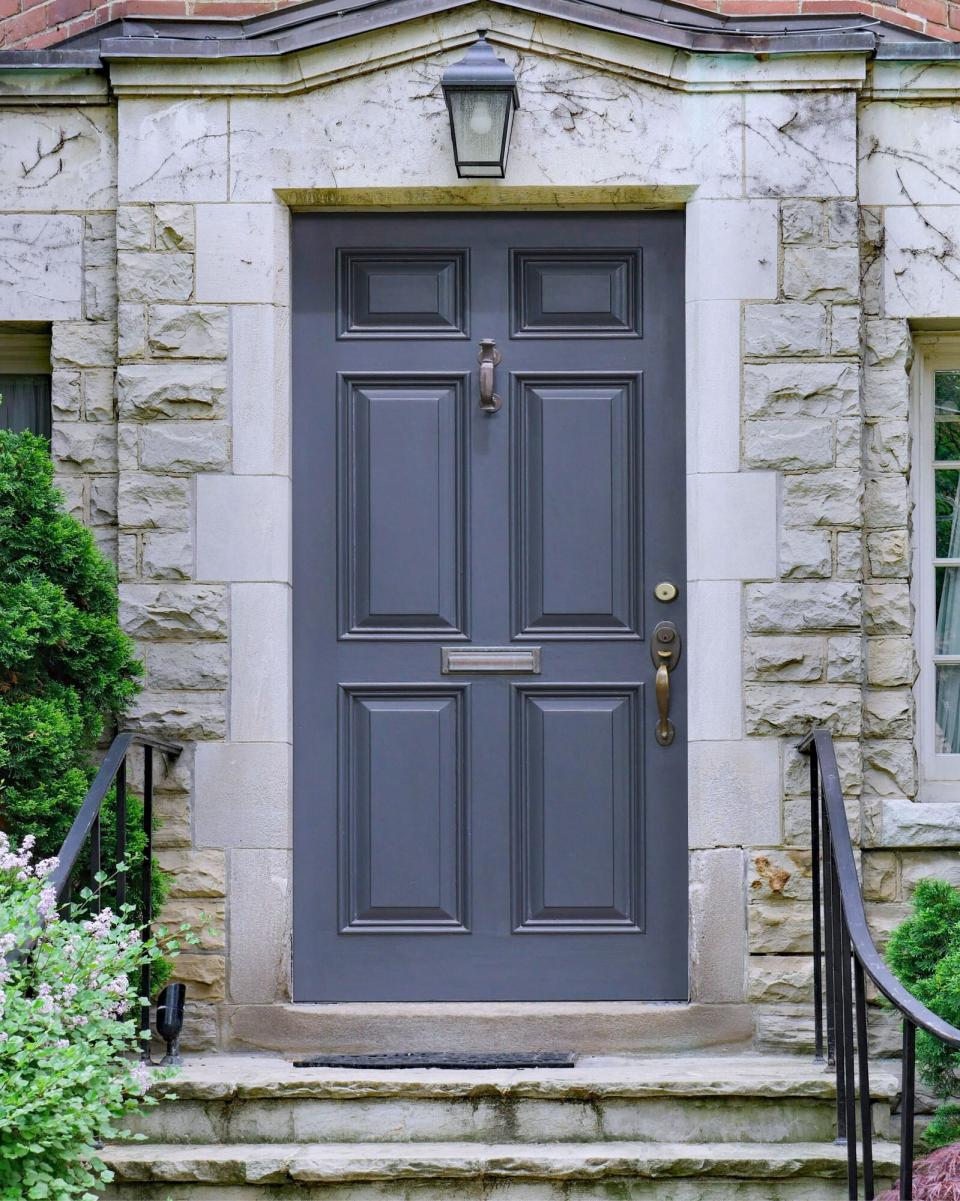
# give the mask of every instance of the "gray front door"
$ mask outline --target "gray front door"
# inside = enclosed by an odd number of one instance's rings
[[[668,675],[674,742],[658,744],[651,634],[665,620],[685,638],[683,221],[681,213],[575,213],[296,215],[293,230],[294,378],[294,991],[297,1001],[684,999],[687,993],[686,708],[684,656]],[[478,343],[487,338],[502,355],[492,383],[503,404],[495,413],[482,409]],[[655,598],[657,584],[682,586],[672,603]]]

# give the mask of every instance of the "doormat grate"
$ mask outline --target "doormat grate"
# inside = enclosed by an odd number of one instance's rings
[[[507,1053],[411,1052],[383,1054],[321,1054],[294,1061],[293,1067],[329,1067],[363,1069],[437,1068],[453,1069],[554,1068],[571,1068],[575,1066],[575,1054],[566,1052]]]

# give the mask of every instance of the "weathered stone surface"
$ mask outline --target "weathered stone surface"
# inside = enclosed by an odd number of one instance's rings
[[[182,250],[193,250],[195,238],[194,225],[194,207],[188,204],[160,204],[155,207],[155,238],[157,249]]]
[[[860,331],[861,315],[859,306],[851,305],[836,305],[832,307],[830,352],[836,355],[855,355],[860,353]]]
[[[791,421],[763,420],[746,422],[744,426],[744,461],[749,466],[796,470],[831,466],[834,458],[834,440],[832,423],[826,420]]]
[[[911,687],[916,677],[917,669],[912,640],[906,637],[882,637],[868,639],[866,645],[867,669],[867,683],[874,687],[885,688],[901,686]]]
[[[827,203],[827,241],[834,244],[852,243],[857,244],[859,234],[859,214],[857,201],[849,200],[832,200]]]
[[[746,629],[752,632],[810,631],[859,627],[860,621],[860,589],[858,585],[841,581],[827,581],[814,583],[796,582],[748,585],[745,589],[746,611]]]
[[[748,935],[750,952],[755,953],[811,952],[812,939],[809,903],[780,900],[761,902],[748,905]]]
[[[808,682],[821,679],[824,665],[824,647],[821,639],[810,638],[752,637],[745,640],[745,673],[748,678],[778,681],[799,681]]]
[[[909,371],[912,355],[912,346],[909,327],[905,321],[885,319],[870,319],[865,324],[865,351],[863,372],[864,415],[869,418],[892,418],[907,420],[909,416]]]
[[[137,471],[139,467],[139,439],[140,425],[120,423],[116,428],[118,464],[121,471]]]
[[[744,386],[743,404],[745,416],[756,418],[777,418],[820,417],[826,415],[856,415],[859,410],[859,380],[856,366],[848,363],[790,362],[745,365],[743,374]]]
[[[120,205],[117,210],[116,227],[117,249],[124,251],[151,250],[153,245],[153,216],[151,208],[147,205]]]
[[[834,300],[856,302],[859,295],[859,252],[855,246],[832,248],[820,246],[788,247],[784,249],[783,291],[786,298],[801,300]]]
[[[208,1001],[222,1001],[225,997],[225,961],[223,956],[211,954],[198,954],[181,952],[174,963],[173,980],[187,983],[189,995],[193,1000]]]
[[[126,580],[136,579],[139,575],[139,542],[136,534],[120,534],[118,538],[117,570],[119,578]]]
[[[856,797],[861,790],[861,748],[859,743],[848,740],[836,740],[835,745],[836,755],[842,788],[845,796]],[[809,759],[798,752],[795,747],[788,744],[785,749],[784,758],[784,795],[800,797],[809,802]]]
[[[785,199],[781,206],[782,241],[787,244],[821,242],[824,233],[825,213],[824,206],[820,201],[797,199]]]
[[[757,357],[773,357],[793,355],[825,355],[829,353],[829,343],[827,329],[827,310],[823,305],[794,303],[790,304],[754,304],[746,306],[744,312],[744,354]]]
[[[748,999],[753,1002],[766,1004],[780,1002],[799,1004],[812,1001],[813,994],[813,962],[811,956],[799,955],[751,955],[748,964]]]
[[[194,256],[185,252],[118,251],[117,283],[120,294],[126,302],[182,302],[191,298],[194,285]]]
[[[56,422],[53,427],[51,443],[53,458],[61,468],[65,465],[79,471],[111,472],[116,470],[117,462],[116,432],[114,427],[97,423],[68,423]]]
[[[227,466],[229,459],[229,426],[218,422],[158,422],[143,424],[141,435],[140,464],[144,469],[187,473],[195,471],[219,471]]]
[[[872,902],[897,901],[901,899],[899,854],[888,852],[865,850],[862,855],[861,862],[862,891],[865,901]]]
[[[147,353],[146,305],[136,303],[119,303],[118,308],[118,356],[121,361],[145,357]]]
[[[960,847],[960,803],[922,803],[894,798],[882,800],[875,820],[867,828],[870,845],[885,848],[911,848]]]
[[[174,933],[184,925],[189,926],[190,932],[199,938],[198,949],[202,951],[224,950],[225,944],[225,907],[222,901],[211,898],[181,897],[171,897],[166,900],[158,918],[159,923],[168,926]]]
[[[288,966],[289,957],[285,949],[290,937],[290,855],[287,850],[269,849],[234,849],[230,857],[230,891],[233,909],[230,937],[230,994],[233,1001],[252,1003],[270,1003],[289,998]]]
[[[70,321],[82,318],[83,296],[82,246],[83,220],[76,216],[13,213],[0,215],[0,293],[4,321]]]
[[[859,473],[855,471],[833,470],[788,476],[784,481],[782,509],[784,524],[805,527],[824,525],[838,525],[857,526],[862,522],[861,507],[862,486]]]
[[[748,195],[811,196],[854,195],[856,191],[856,142],[853,97],[840,92],[781,93],[748,91],[745,97],[745,182]]]
[[[801,736],[816,725],[826,725],[838,736],[857,736],[861,731],[860,691],[856,687],[844,685],[808,685],[801,688],[787,684],[747,684],[744,688],[744,727],[747,734],[786,736],[790,735]]]
[[[226,200],[228,143],[226,98],[163,97],[131,98],[120,108],[119,133],[126,153],[120,156],[118,172],[118,193],[121,201],[155,201],[173,202]]]
[[[909,538],[906,530],[891,529],[868,534],[867,539],[867,551],[871,574],[878,577],[907,577],[909,573]]]
[[[872,421],[865,426],[864,464],[867,470],[873,472],[907,472],[910,466],[910,434],[908,421],[901,419],[888,418]]]
[[[91,478],[89,484],[89,509],[90,523],[95,526],[115,525],[117,516],[117,479],[115,475],[104,475]]]
[[[830,532],[819,530],[806,530],[787,527],[781,531],[779,550],[779,565],[781,577],[786,579],[797,578],[828,578],[832,573],[832,553]]]
[[[114,421],[116,416],[115,395],[115,379],[113,370],[104,368],[87,368],[82,373],[83,403],[84,415],[88,421]]]
[[[862,457],[861,443],[862,439],[862,425],[859,418],[839,418],[836,422],[835,449],[835,465],[839,468],[860,470]]]
[[[226,694],[222,692],[176,691],[143,691],[135,701],[130,714],[131,724],[144,732],[176,740],[218,739],[226,736]]]
[[[184,1050],[192,1054],[200,1054],[215,1051],[219,1045],[219,1032],[217,1016],[217,1005],[210,1003],[198,1003],[188,998],[185,1011],[184,1027],[181,1037],[181,1045]]]
[[[864,742],[864,792],[872,796],[901,798],[915,796],[917,789],[917,773],[916,754],[912,741],[905,739],[888,741],[871,739]]]
[[[748,857],[748,893],[751,903],[783,899],[794,900],[810,900],[812,893],[811,856],[809,851],[797,850],[765,849],[761,851],[752,851]]]
[[[66,511],[83,522],[86,518],[86,479],[82,476],[69,476],[58,472],[54,477],[54,482],[64,499]]]
[[[905,851],[901,852],[901,868],[903,892],[904,899],[908,899],[919,882],[925,879],[939,879],[948,881],[956,887],[960,887],[960,856],[955,853],[938,853],[927,851]],[[956,843],[960,845],[960,828],[955,833]]]
[[[864,627],[867,635],[912,634],[912,610],[909,588],[906,583],[867,584],[863,590]]]
[[[905,690],[881,690],[869,689],[864,692],[863,709],[864,734],[869,738],[908,738],[912,736],[913,728],[913,701],[912,692]]]
[[[153,475],[142,473],[123,473],[120,479],[118,510],[121,522],[125,527],[179,529],[189,529],[191,522],[191,501],[189,481],[178,477]]]
[[[864,519],[867,526],[875,528],[904,527],[907,523],[909,511],[909,499],[907,479],[903,474],[885,474],[867,478],[864,499]]]
[[[182,796],[155,792],[154,809],[158,824],[154,837],[154,846],[159,849],[190,847],[192,843],[192,833],[189,808]]]
[[[223,415],[226,384],[224,364],[183,364],[150,364],[121,366],[117,373],[117,392],[121,420],[148,420],[159,417],[186,418],[190,417],[213,418]]]
[[[53,418],[78,419],[81,413],[82,401],[81,375],[79,371],[55,370],[51,372],[51,405]]]
[[[90,367],[103,366],[112,367],[115,361],[117,331],[116,324],[112,322],[74,321],[54,322],[52,329],[51,360],[55,367]]]
[[[845,635],[838,637],[830,638],[827,643],[828,653],[828,662],[827,679],[832,682],[841,683],[860,683],[862,671],[861,639],[859,635]]]
[[[83,273],[83,310],[87,319],[100,321],[115,320],[117,309],[117,274],[114,268],[88,268]]]
[[[811,1054],[814,1047],[814,1026],[811,1005],[807,1003],[801,1006],[787,1004],[763,1006],[757,1010],[756,1027],[756,1042],[758,1050],[797,1054]]]
[[[147,680],[150,687],[158,689],[189,689],[212,690],[227,687],[229,680],[229,650],[227,642],[165,642],[149,645],[146,652]]]
[[[840,531],[836,536],[836,573],[838,578],[846,580],[857,580],[861,578],[863,573],[863,548],[861,534],[857,531]]]
[[[185,586],[144,584],[140,585],[126,584],[120,588],[120,614],[122,627],[134,637],[155,639],[189,637],[204,638],[223,638],[227,636],[228,606],[226,587],[215,585],[199,585]]]
[[[218,359],[226,357],[228,340],[227,311],[224,306],[200,305],[191,306],[169,305],[156,305],[149,308],[149,349],[155,357],[172,357],[198,359]]]
[[[168,579],[172,580],[189,579],[193,576],[194,558],[193,534],[188,531],[149,531],[143,534],[142,545],[142,573],[145,579]]]

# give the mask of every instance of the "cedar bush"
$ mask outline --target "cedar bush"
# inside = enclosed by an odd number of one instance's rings
[[[30,433],[0,430],[0,827],[16,840],[33,834],[40,858],[56,855],[94,775],[92,754],[107,722],[114,724],[138,689],[141,670],[130,641],[119,628],[115,570],[97,548],[89,531],[64,510],[62,497],[53,484],[53,469],[47,441]],[[128,863],[143,849],[142,811],[134,798],[130,798]],[[105,854],[110,853],[114,824],[108,807],[103,834]]]
[[[960,1027],[960,890],[944,881],[930,879],[919,882],[913,896],[913,912],[893,933],[887,949],[887,962],[904,985],[931,1010],[955,1026]],[[942,1103],[924,1133],[923,1142],[930,1150],[960,1142],[960,1106],[954,1102],[960,1095],[960,1054],[924,1032],[918,1030],[916,1046],[917,1067],[920,1077]]]

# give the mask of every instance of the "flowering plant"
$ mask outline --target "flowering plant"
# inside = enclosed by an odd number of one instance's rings
[[[118,915],[107,908],[95,914],[92,893],[84,889],[77,904],[58,912],[55,890],[47,879],[58,863],[51,859],[31,864],[33,840],[29,835],[16,850],[0,831],[0,1200],[5,1201],[95,1201],[93,1193],[112,1177],[95,1152],[102,1140],[123,1136],[116,1125],[125,1113],[154,1101],[145,1095],[151,1072],[134,1056],[140,1045],[137,981],[141,967],[162,955],[155,939],[143,942],[126,906]]]

